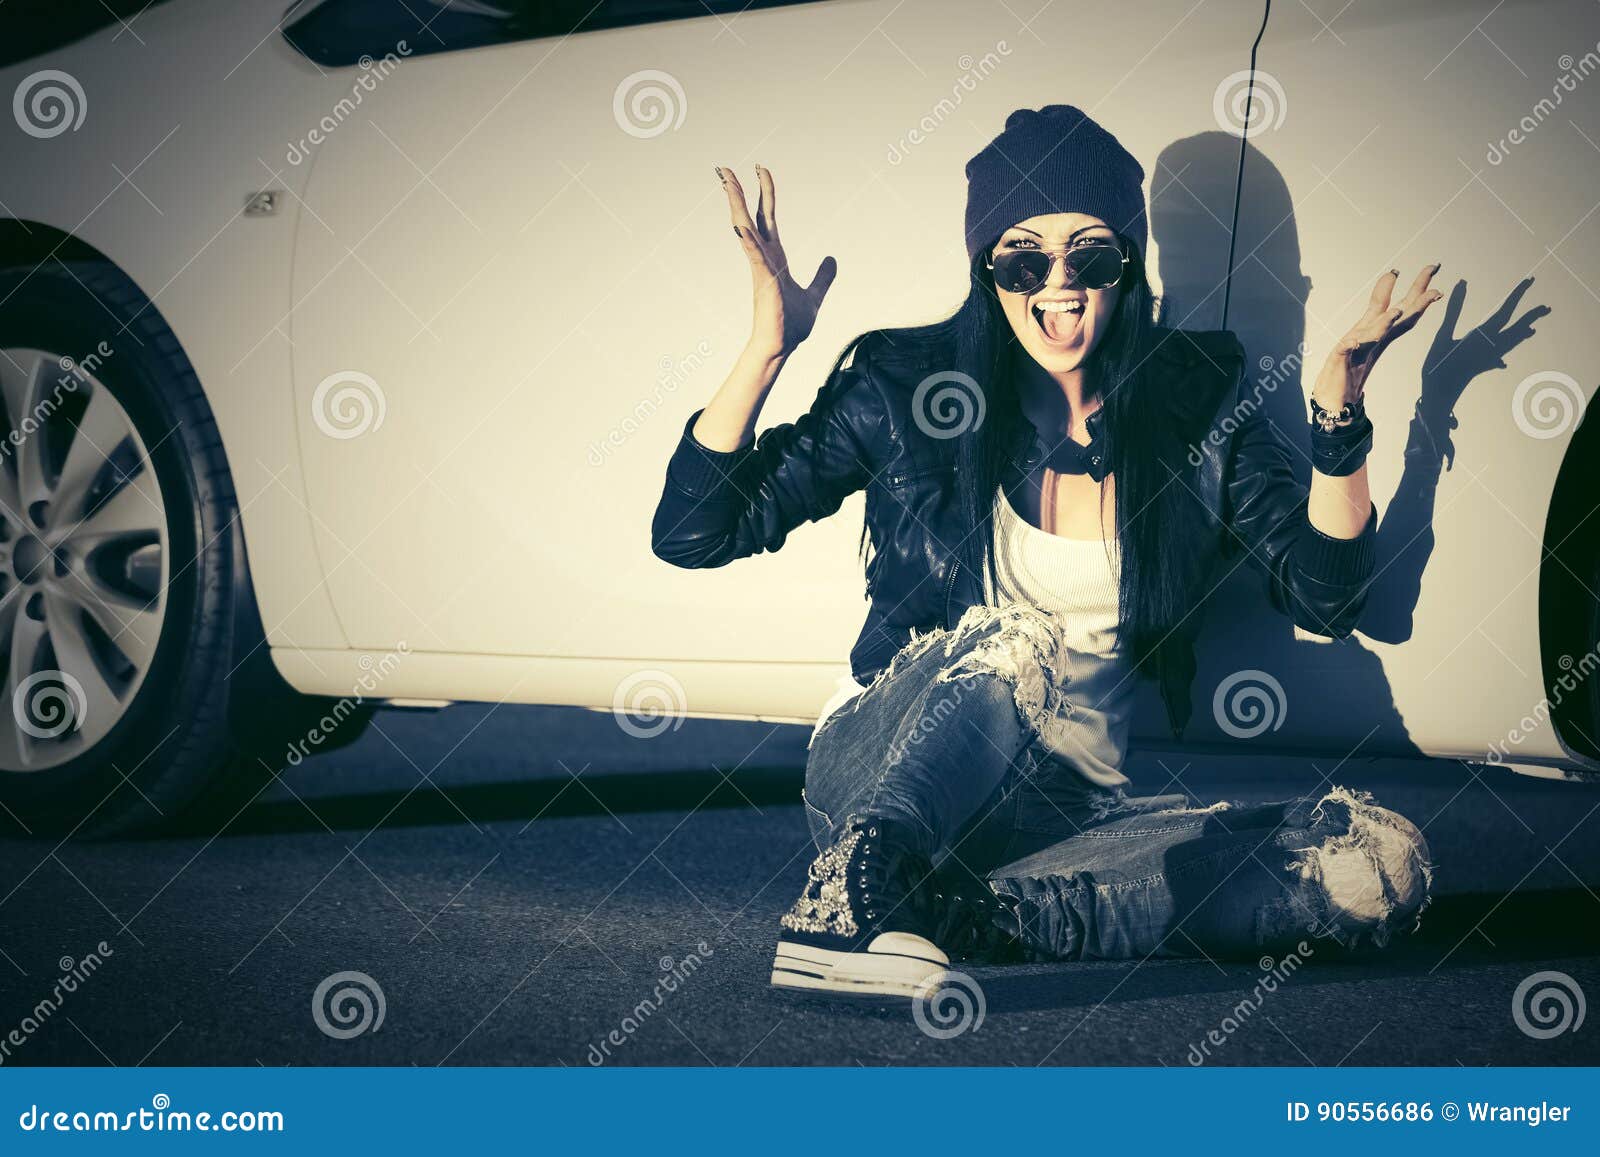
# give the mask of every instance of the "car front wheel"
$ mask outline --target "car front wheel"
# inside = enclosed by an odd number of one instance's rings
[[[215,422],[191,365],[148,298],[116,268],[103,262],[50,262],[38,268],[0,270],[0,608],[0,819],[33,834],[109,834],[200,817],[209,827],[228,821],[281,767],[299,722],[321,714],[322,702],[294,694],[272,670],[249,585],[234,489]],[[366,718],[366,709],[346,713],[343,739],[353,738]]]

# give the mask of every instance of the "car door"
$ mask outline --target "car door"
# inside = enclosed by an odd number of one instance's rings
[[[394,47],[352,67],[330,68],[329,114],[302,150],[313,169],[297,244],[292,336],[302,449],[329,587],[352,644],[484,655],[620,657],[686,656],[841,663],[859,620],[861,592],[854,547],[862,513],[858,496],[839,517],[797,536],[791,549],[714,575],[677,572],[651,556],[648,528],[667,460],[689,413],[711,396],[749,326],[748,277],[714,194],[713,159],[737,160],[763,137],[759,115],[735,93],[756,78],[717,80],[727,61],[700,20],[422,55]],[[840,336],[835,331],[796,359],[770,409],[775,418],[805,407]],[[683,121],[658,134],[629,101],[661,101]],[[819,210],[827,194],[796,180],[795,203]],[[820,162],[797,158],[795,176]],[[818,243],[829,234],[814,212]]]

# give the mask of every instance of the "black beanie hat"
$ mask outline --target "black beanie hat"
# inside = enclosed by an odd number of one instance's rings
[[[969,260],[994,243],[1006,229],[1037,214],[1077,212],[1099,217],[1144,253],[1147,230],[1142,167],[1112,134],[1075,106],[1051,105],[1038,110],[1020,109],[1009,114],[1002,132],[966,164],[969,189],[964,226]]]

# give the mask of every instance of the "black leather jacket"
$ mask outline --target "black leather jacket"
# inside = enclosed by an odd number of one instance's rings
[[[740,557],[780,548],[795,526],[833,514],[850,493],[866,489],[866,514],[875,548],[866,573],[870,612],[849,657],[856,681],[867,684],[916,630],[953,626],[968,607],[983,601],[983,582],[950,549],[965,535],[952,502],[955,440],[934,438],[913,420],[912,393],[927,375],[952,363],[949,352],[892,347],[880,334],[867,334],[821,389],[808,412],[793,422],[773,425],[747,446],[725,453],[698,444],[691,432],[700,411],[690,416],[670,462],[652,528],[652,549],[662,560],[687,568],[720,566]],[[1192,434],[1185,483],[1197,497],[1214,560],[1236,559],[1241,553],[1264,574],[1271,603],[1308,631],[1337,638],[1350,634],[1361,611],[1374,560],[1375,509],[1360,537],[1343,541],[1320,533],[1307,521],[1307,486],[1296,478],[1290,444],[1241,391],[1245,354],[1232,332],[1156,329],[1150,359],[1172,386],[1173,406]],[[1158,650],[1155,670],[1175,736],[1189,719],[1198,612]],[[1012,468],[1027,472],[1045,455],[1043,441],[1024,419],[1013,448]]]

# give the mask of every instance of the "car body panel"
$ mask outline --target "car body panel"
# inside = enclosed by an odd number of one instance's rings
[[[91,113],[78,133],[18,144],[27,174],[0,177],[8,212],[77,232],[139,279],[180,335],[213,401],[238,485],[257,592],[280,670],[301,690],[342,695],[384,654],[406,650],[375,695],[611,705],[642,678],[685,713],[805,719],[832,693],[864,610],[857,550],[862,497],[793,536],[784,550],[714,571],[680,572],[650,556],[649,526],[665,463],[689,415],[709,398],[746,337],[748,290],[711,166],[769,164],[782,184],[784,236],[803,277],[831,252],[841,271],[812,339],[790,360],[763,413],[763,425],[802,413],[839,349],[861,329],[942,317],[962,295],[962,165],[1015,107],[1073,100],[1104,121],[1145,164],[1152,203],[1152,266],[1175,325],[1218,326],[1238,139],[1226,131],[1261,13],[1255,2],[1144,5],[1120,13],[1113,49],[1074,37],[1085,16],[1051,9],[1030,29],[1003,5],[843,0],[407,58],[351,100],[369,70],[312,67],[273,32],[278,6],[173,2],[135,25],[165,56],[160,84],[109,33],[0,74],[8,86],[41,66],[84,73]],[[1544,518],[1570,433],[1526,434],[1512,408],[1521,384],[1540,372],[1567,374],[1587,401],[1600,216],[1590,216],[1600,91],[1583,81],[1499,163],[1485,153],[1550,93],[1562,57],[1594,45],[1592,6],[1549,0],[1492,20],[1443,2],[1318,18],[1310,10],[1273,12],[1256,78],[1273,111],[1249,149],[1228,322],[1247,344],[1252,382],[1272,376],[1305,338],[1304,364],[1268,391],[1273,419],[1303,429],[1305,391],[1331,341],[1355,318],[1378,271],[1444,261],[1437,287],[1468,283],[1457,334],[1481,323],[1531,270],[1537,278],[1516,311],[1549,306],[1533,337],[1475,376],[1456,408],[1455,464],[1431,485],[1402,491],[1402,447],[1442,304],[1382,361],[1367,401],[1379,433],[1370,472],[1380,513],[1397,508],[1378,585],[1387,609],[1346,644],[1310,641],[1265,607],[1249,565],[1218,579],[1186,741],[1374,755],[1415,750],[1478,759],[1515,736],[1515,761],[1580,764],[1548,726],[1524,727],[1543,701],[1537,594]],[[669,129],[629,122],[625,80],[665,73]],[[1228,689],[1263,687],[1274,721],[1259,731],[1228,716]],[[288,193],[277,218],[237,218],[244,194],[275,183]],[[1152,693],[1141,700],[1138,733],[1161,740],[1164,720]],[[116,179],[178,124],[134,178],[162,213]]]
[[[290,389],[291,275],[298,189],[307,174],[283,163],[283,141],[307,118],[308,82],[317,71],[285,45],[275,31],[279,7],[251,0],[214,4],[171,4],[151,9],[126,33],[114,25],[77,44],[0,71],[0,90],[12,95],[43,69],[66,71],[81,86],[83,115],[79,128],[42,138],[23,132],[14,117],[2,122],[6,162],[0,169],[0,213],[63,230],[98,250],[136,280],[179,338],[210,400],[230,461],[259,604],[269,642],[336,647],[347,645],[322,578],[297,449]],[[283,189],[276,216],[246,219],[242,212],[251,192]],[[114,350],[121,335],[109,326],[106,338]]]

